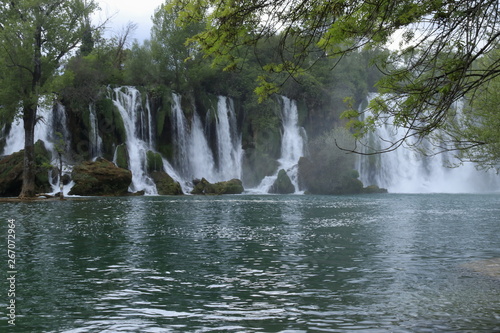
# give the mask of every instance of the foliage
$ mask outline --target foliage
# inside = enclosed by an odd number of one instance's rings
[[[482,85],[473,93],[468,94],[462,103],[457,103],[457,110],[456,114],[446,125],[441,132],[434,135],[434,143],[442,150],[458,150],[457,157],[462,160],[476,162],[480,168],[494,168],[500,171],[500,114],[499,110],[500,100],[500,77],[496,77]],[[492,62],[497,61],[500,54],[500,49],[496,49],[492,57],[483,57],[478,63],[478,68],[486,68],[492,65]]]
[[[177,13],[176,7],[172,7],[172,11],[167,11],[163,8],[170,2],[167,0],[166,4],[158,8],[153,15],[153,26],[151,32],[151,43],[150,48],[153,61],[158,65],[160,78],[161,82],[169,83],[173,83],[173,88],[178,91],[185,91],[189,88],[187,84],[194,73],[199,81],[205,74],[200,71],[199,63],[202,59],[198,59],[197,55],[194,49],[186,47],[183,43],[190,37],[201,31],[202,27],[201,23],[197,23],[188,24],[184,27],[180,27],[175,24]],[[202,66],[203,69],[209,66]]]
[[[260,86],[256,91],[264,97],[274,92],[290,77],[300,80],[311,67],[325,58],[342,57],[350,52],[387,45],[396,31],[402,36],[399,49],[390,56],[377,59],[379,67],[386,75],[377,86],[384,95],[372,101],[371,107],[373,116],[366,122],[358,122],[359,113],[354,109],[349,110],[343,117],[353,120],[354,129],[360,136],[378,124],[389,121],[407,130],[405,137],[393,143],[387,150],[397,149],[409,137],[421,138],[444,126],[454,114],[453,105],[463,98],[480,90],[500,73],[500,63],[498,54],[488,66],[479,68],[474,66],[481,57],[490,57],[497,46],[500,35],[500,8],[496,0],[453,1],[449,0],[352,0],[322,0],[309,2],[288,0],[268,1],[174,0],[172,7],[181,8],[177,21],[181,26],[197,22],[206,22],[205,29],[190,39],[191,45],[199,48],[216,64],[230,70],[241,67],[248,55],[259,48],[259,42],[278,37],[275,60],[261,62],[268,75],[260,75]]]
[[[150,41],[146,40],[143,45],[139,45],[138,41],[134,41],[130,49],[124,65],[124,80],[126,85],[143,86],[147,86],[153,84],[158,84],[162,82],[159,80],[160,72],[160,67],[158,62],[154,61]]]
[[[35,175],[34,132],[37,119],[37,110],[40,96],[45,94],[52,93],[60,65],[69,54],[77,48],[83,37],[85,28],[84,22],[97,7],[93,0],[85,1],[78,0],[62,1],[32,0],[22,1],[0,1],[0,95],[1,113],[16,114],[21,108],[23,116],[25,132],[23,187],[20,197],[33,197],[35,193]]]

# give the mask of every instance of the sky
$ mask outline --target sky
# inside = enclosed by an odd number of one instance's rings
[[[130,21],[138,25],[136,30],[132,37],[140,42],[150,38],[150,31],[152,24],[151,17],[156,9],[166,1],[162,0],[96,0],[101,8],[101,9],[93,19],[96,24],[104,22],[107,17],[111,17],[110,21],[107,25],[106,36],[109,37],[116,34],[119,34],[122,29]]]
[[[136,39],[141,43],[146,39],[150,39],[150,31],[152,24],[151,17],[159,6],[165,3],[165,0],[96,0],[101,8],[94,18],[94,22],[97,24],[104,22],[106,18],[111,17],[110,22],[107,23],[106,38],[120,33],[122,29],[130,21],[137,24],[137,29],[132,36],[132,39]],[[401,31],[395,34],[393,43],[388,45],[389,48],[394,50],[399,49],[399,43],[401,36]]]

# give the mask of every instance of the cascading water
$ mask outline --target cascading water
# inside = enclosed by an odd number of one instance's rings
[[[175,147],[175,157],[176,167],[183,178],[189,177],[191,173],[189,159],[188,146],[189,148],[189,128],[181,106],[181,96],[174,93],[172,96],[173,100],[172,107],[172,126],[173,140]]]
[[[11,125],[10,131],[6,137],[6,143],[4,148],[3,155],[9,155],[24,149],[24,144],[25,140],[24,135],[23,120],[18,118],[14,120],[14,121]],[[38,125],[35,128],[35,136],[37,134]]]
[[[67,125],[67,121],[65,109],[59,102],[54,105],[46,100],[48,99],[41,97],[37,113],[40,118],[35,127],[35,143],[39,140],[43,141],[46,149],[50,152],[52,157],[51,164],[59,166],[58,159],[58,155],[56,147],[65,151],[69,150],[69,145],[71,138]],[[22,119],[16,119],[11,125],[10,131],[6,138],[6,144],[3,153],[5,155],[9,155],[24,149],[24,141],[25,143],[23,123]],[[49,176],[54,194],[60,190],[60,179],[57,177],[52,177],[53,170],[49,170]],[[62,188],[66,197],[74,183],[70,183]],[[63,163],[63,173],[71,172],[71,168],[67,165]]]
[[[173,93],[172,118],[172,128],[175,146],[176,166],[185,183],[197,178],[204,178],[211,182],[223,181],[241,177],[241,162],[243,151],[241,144],[241,137],[238,135],[236,117],[232,103],[227,97],[219,97],[217,110],[216,125],[217,144],[216,151],[217,155],[211,150],[203,124],[201,119],[196,111],[194,111],[190,125],[186,118],[181,107],[181,100],[179,95]],[[217,164],[214,156],[218,156]]]
[[[216,128],[217,134],[218,158],[218,175],[219,180],[237,179],[241,179],[242,162],[243,151],[241,143],[241,135],[238,134],[237,127],[237,121],[233,103],[228,97],[219,96],[218,100]]]
[[[361,156],[358,161],[358,170],[360,174],[360,180],[366,185],[376,185],[395,193],[465,193],[489,191],[497,191],[500,187],[500,179],[496,174],[477,171],[472,163],[453,168],[447,167],[458,162],[448,152],[429,157],[424,156],[413,150],[402,146],[393,151],[379,155]],[[403,132],[390,124],[386,124],[377,128],[367,139],[368,145],[378,150],[385,148],[384,143],[397,141],[403,137]],[[368,102],[377,95],[371,93],[368,98]],[[365,109],[365,116],[369,115],[370,111]],[[367,147],[365,152],[369,152]]]
[[[281,158],[278,160],[279,164],[278,171],[284,169],[295,187],[295,193],[299,193],[298,176],[298,164],[300,157],[304,156],[304,151],[305,147],[304,140],[304,130],[298,126],[298,111],[296,102],[286,97],[282,96],[283,109],[282,114],[283,132],[281,146]],[[268,176],[264,178],[259,186],[251,192],[262,193],[268,193],[271,187],[277,178],[278,172],[272,176]]]
[[[209,182],[214,182],[219,180],[215,171],[215,164],[213,155],[203,129],[203,125],[199,116],[195,110],[191,125],[191,130],[188,149],[189,153],[189,162],[191,173],[191,179],[200,178],[205,177]]]
[[[153,150],[147,138],[150,137],[149,133],[148,122],[145,121],[140,92],[136,89],[132,87],[121,87],[113,90],[113,102],[119,111],[122,117],[127,137],[126,143],[129,159],[129,168],[132,173],[132,183],[129,190],[133,192],[144,190],[145,194],[152,195],[157,194],[156,186],[154,182],[147,174],[147,162],[146,155],[148,150]]]
[[[61,121],[53,116],[55,111],[53,106],[46,103],[46,98],[41,98],[37,112],[39,119],[35,126],[35,136],[34,140],[36,143],[39,139],[44,142],[46,149],[52,153],[54,159],[56,155],[54,148],[54,140],[55,128],[65,127],[65,124],[58,125],[57,120]],[[22,118],[18,118],[12,123],[10,131],[6,138],[6,144],[4,148],[3,155],[9,155],[24,149],[25,138],[24,137],[24,130]]]
[[[102,154],[102,148],[103,142],[98,130],[98,122],[95,107],[95,105],[91,104],[89,106],[89,113],[90,133],[89,138],[90,136],[90,154],[91,158],[95,160],[98,156],[99,158]]]

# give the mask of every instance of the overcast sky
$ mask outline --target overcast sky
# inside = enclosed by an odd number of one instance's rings
[[[151,18],[154,12],[154,10],[164,3],[164,0],[97,0],[101,9],[95,18],[96,23],[103,22],[106,17],[112,17],[110,22],[107,25],[108,27],[106,36],[111,36],[120,32],[122,28],[130,21],[135,22],[138,26],[132,38],[138,39],[141,43],[145,39],[150,39],[150,29],[152,25]]]

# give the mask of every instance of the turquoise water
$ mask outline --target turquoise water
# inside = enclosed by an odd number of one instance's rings
[[[500,332],[500,278],[467,269],[469,263],[500,257],[500,195],[412,195],[390,194],[357,196],[261,196],[93,198],[60,202],[0,203],[2,224],[0,268],[7,277],[7,219],[16,219],[16,326],[9,326],[6,315],[8,283],[5,277],[0,284],[0,304],[4,314],[0,324],[0,331],[39,332],[347,332]]]

